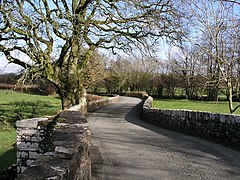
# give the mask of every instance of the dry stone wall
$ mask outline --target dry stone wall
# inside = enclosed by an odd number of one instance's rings
[[[43,154],[48,151],[52,150],[53,146],[51,142],[52,142],[52,138],[54,127],[54,123],[52,118],[34,118],[32,119],[26,119],[19,121],[16,122],[17,132],[17,173],[20,173],[24,171],[38,156]]]
[[[96,111],[98,109],[111,104],[116,102],[119,98],[119,95],[114,95],[114,97],[104,98],[106,99],[101,99],[93,101],[89,101],[87,104],[87,111],[90,112]]]
[[[57,116],[53,120],[56,124],[54,127],[55,129],[52,136],[52,140],[50,145],[53,147],[50,151],[43,152],[37,155],[37,159],[34,161],[27,164],[28,168],[16,178],[19,180],[46,179],[51,179],[58,180],[67,179],[71,180],[80,179],[91,179],[91,172],[90,149],[90,134],[89,125],[87,121],[83,115],[79,111],[67,110],[69,111],[64,111]],[[35,150],[41,146],[36,144],[31,148]],[[27,147],[24,144],[23,149]]]
[[[83,102],[77,105],[70,108],[68,109],[71,110],[75,110],[80,111],[84,114],[87,114],[87,112],[92,112],[97,110],[98,109],[111,104],[116,102],[119,98],[119,95],[113,95],[113,97],[104,98],[104,99],[95,100],[87,102]]]
[[[152,98],[148,97],[143,106],[143,120],[167,129],[181,132],[192,135],[203,137],[210,140],[232,147],[240,150],[240,115],[222,114],[185,110],[168,110],[158,109],[152,108]]]
[[[90,135],[89,124],[83,115],[87,113],[87,111],[94,111],[97,109],[115,102],[120,98],[117,94],[116,96],[104,99],[88,102],[83,102],[62,112],[58,115],[54,117],[38,118],[21,120],[16,123],[17,129],[17,164],[18,180],[43,179],[67,179],[71,180],[78,179],[91,179],[90,143]]]

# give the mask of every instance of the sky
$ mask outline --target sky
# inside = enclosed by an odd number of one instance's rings
[[[0,74],[3,73],[15,73],[20,71],[21,69],[21,67],[13,64],[9,64],[5,57],[1,54],[0,55]],[[157,52],[157,54],[160,60],[161,59],[166,59],[167,57],[168,52],[171,51],[172,54],[172,51],[176,51],[179,50],[175,48],[170,46],[165,43],[164,43],[160,45],[159,44],[159,49],[161,49],[161,51]],[[236,6],[237,10],[238,13],[240,11],[238,11],[240,6]]]
[[[5,57],[4,56],[0,56],[0,63],[1,61],[0,66],[0,74],[7,73],[15,73],[19,72],[21,68],[20,67],[20,66],[13,64],[9,64]]]
[[[2,56],[0,53],[0,74],[9,73],[18,73],[21,69],[21,67],[12,63],[8,63],[7,59],[6,59],[3,54]],[[170,46],[165,43],[160,43],[159,48],[158,46],[159,50],[159,51],[155,53],[157,54],[156,55],[160,58],[158,59],[165,60],[167,59],[167,55],[169,50],[171,51],[175,51],[176,50],[175,48]],[[100,49],[99,52],[102,52],[104,54],[110,54],[106,52],[109,50]]]
[[[21,68],[19,68],[21,67],[13,64],[9,64],[7,60],[6,59],[3,54],[0,53],[0,74],[3,73],[12,73],[19,72]],[[157,53],[160,59],[165,59],[166,55],[165,51],[166,47],[162,47],[162,46],[161,44],[158,48],[162,50],[158,52]],[[51,2],[50,0],[49,2]],[[50,5],[51,7],[51,4]]]

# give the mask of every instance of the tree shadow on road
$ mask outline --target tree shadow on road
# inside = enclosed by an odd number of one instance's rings
[[[213,159],[217,157],[218,161],[221,163],[223,163],[236,168],[240,168],[240,152],[209,141],[198,137],[195,137],[181,133],[176,132],[164,129],[161,128],[146,122],[141,119],[142,113],[142,108],[144,101],[143,99],[140,103],[135,106],[129,111],[125,117],[125,120],[133,124],[149,130],[162,135],[170,139],[169,144],[165,144],[165,146],[168,146],[168,149],[185,155],[195,156],[201,158],[206,158],[204,155],[208,154],[209,156],[213,158]],[[240,172],[236,174],[236,171],[232,171],[235,175],[240,176]],[[176,147],[175,143],[177,143],[181,148]],[[149,138],[149,144],[151,144],[151,138]],[[196,153],[196,152],[200,152],[201,153]],[[225,170],[228,171],[230,170]]]

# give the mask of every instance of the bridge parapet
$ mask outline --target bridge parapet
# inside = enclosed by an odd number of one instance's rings
[[[17,154],[18,158],[17,163],[18,174],[17,180],[44,179],[67,179],[71,180],[78,179],[91,179],[90,141],[90,134],[89,125],[84,115],[87,111],[92,111],[115,102],[120,98],[117,94],[116,96],[88,102],[81,102],[80,104],[63,111],[55,117],[38,118],[22,120],[17,122]]]
[[[152,103],[153,99],[150,97],[148,97],[145,102],[143,106],[143,117],[142,115],[143,120],[156,125],[163,128],[180,132],[187,134],[198,136],[205,138],[224,145],[240,150],[240,115],[223,114],[206,112],[195,111],[189,110],[180,110],[182,109],[176,110],[170,109],[168,110],[152,108]]]

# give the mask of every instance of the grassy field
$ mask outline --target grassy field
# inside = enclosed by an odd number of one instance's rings
[[[155,108],[166,109],[184,109],[191,110],[204,111],[218,113],[229,113],[228,105],[227,101],[221,101],[217,102],[209,101],[198,101],[182,100],[178,100],[168,99],[166,100],[155,100],[153,101],[153,105]],[[239,109],[234,113],[236,114],[240,114],[240,109]],[[238,105],[240,103],[234,103],[234,106]]]
[[[7,167],[16,161],[16,152],[14,146],[16,139],[16,131],[14,127],[14,124],[17,120],[22,119],[52,115],[56,114],[61,108],[61,104],[60,99],[52,96],[45,96],[37,95],[22,93],[11,91],[4,90],[0,90],[0,170]]]

